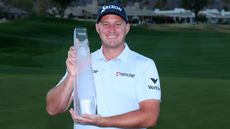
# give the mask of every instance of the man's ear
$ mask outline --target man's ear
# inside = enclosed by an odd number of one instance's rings
[[[97,33],[99,33],[99,24],[97,22],[95,25]]]
[[[126,33],[127,35],[130,30],[130,23],[127,23],[126,28]]]

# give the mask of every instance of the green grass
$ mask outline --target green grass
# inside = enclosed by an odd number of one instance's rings
[[[162,93],[162,97],[161,112],[158,125],[155,129],[225,129],[229,128],[230,104],[228,100],[230,97],[230,68],[229,70],[230,62],[230,34],[217,31],[210,32],[206,29],[199,30],[195,29],[187,29],[175,28],[172,30],[148,29],[141,27],[133,27],[127,38],[129,47],[138,52],[154,59],[157,65],[161,79]],[[73,124],[68,112],[61,115],[52,117],[47,114],[45,110],[45,99],[47,91],[55,85],[63,75],[65,71],[65,61],[69,47],[72,45],[72,34],[75,26],[84,27],[88,28],[91,51],[93,51],[100,47],[100,41],[94,28],[94,23],[70,20],[66,20],[49,18],[29,18],[0,24],[0,96],[1,100],[0,109],[0,129],[71,129]]]

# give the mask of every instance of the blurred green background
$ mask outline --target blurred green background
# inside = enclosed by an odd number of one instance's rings
[[[229,129],[230,104],[229,100],[230,96],[230,30],[229,26],[203,25],[193,25],[186,27],[154,25],[152,26],[133,27],[126,40],[130,48],[155,60],[161,79],[162,95],[161,112],[158,124],[155,129]],[[50,18],[35,17],[7,22],[0,24],[0,96],[1,100],[0,105],[0,129],[72,129],[72,121],[68,112],[62,114],[57,116],[49,116],[45,110],[45,97],[49,89],[56,85],[65,72],[65,60],[67,56],[67,52],[73,41],[73,31],[74,27],[87,27],[91,50],[94,51],[100,47],[100,40],[95,30],[95,26],[93,22],[88,22]]]

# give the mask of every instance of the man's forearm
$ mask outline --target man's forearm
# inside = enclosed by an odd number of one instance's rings
[[[109,117],[105,117],[100,120],[102,121],[99,121],[99,126],[110,127],[128,128],[145,128],[153,126],[157,123],[158,114],[157,114],[152,111],[145,111],[137,110],[128,113],[116,116]]]
[[[64,112],[69,104],[70,99],[72,94],[73,88],[73,84],[74,78],[68,75],[67,76],[63,82],[62,82],[57,86],[50,90],[47,95],[46,100],[47,104],[46,107],[47,112],[51,115],[54,115],[59,113]]]
[[[73,110],[71,109],[70,111],[72,118],[75,122],[78,122],[84,124],[91,124],[104,127],[109,127],[128,128],[146,128],[151,126],[155,126],[157,122],[159,114],[160,108],[160,102],[157,100],[147,100],[140,103],[140,109],[123,114],[114,116],[106,117],[101,117],[103,116],[85,114],[82,116],[77,116]]]

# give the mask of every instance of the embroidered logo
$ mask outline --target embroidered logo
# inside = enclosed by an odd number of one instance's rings
[[[100,71],[96,70],[93,70],[93,73],[98,73]]]
[[[158,79],[150,78],[153,82],[155,85]]]
[[[160,91],[161,90],[159,86],[155,85],[157,83],[158,79],[152,78],[149,79],[154,83],[154,85],[150,85],[152,84],[148,85],[148,88],[151,90],[159,90]]]
[[[112,9],[117,10],[121,12],[122,10],[123,9],[115,5],[109,5],[107,6],[103,6],[101,11],[101,15],[105,10],[110,9]]]
[[[134,78],[135,76],[135,74],[128,73],[116,72],[116,76],[119,76],[130,77]]]
[[[148,85],[148,88],[152,90],[161,90],[160,87],[156,86]]]

